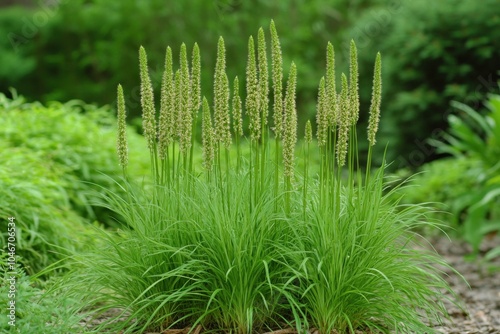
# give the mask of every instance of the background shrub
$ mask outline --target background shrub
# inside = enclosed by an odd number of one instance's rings
[[[107,215],[107,211],[98,208],[92,202],[92,193],[99,189],[97,185],[111,189],[119,188],[115,185],[113,178],[118,176],[121,170],[115,157],[115,143],[116,130],[113,121],[114,117],[104,108],[97,108],[74,101],[66,104],[53,103],[46,107],[38,103],[26,103],[22,97],[11,100],[0,94],[0,121],[2,125],[0,132],[0,200],[2,207],[0,211],[3,218],[15,216],[18,228],[18,254],[26,259],[29,273],[37,271],[59,258],[63,249],[72,250],[91,241],[91,230],[87,224],[99,218],[99,222],[109,225],[116,224],[112,216]],[[138,169],[130,171],[132,176],[144,174],[141,169],[148,170],[148,159],[141,159],[141,149],[137,149],[138,155],[131,156],[138,164]],[[137,136],[130,132],[132,145],[143,144],[134,140]],[[6,229],[0,236],[4,245]]]
[[[76,0],[62,2],[61,6],[48,10],[36,1],[32,7],[20,12],[7,17],[6,33],[11,32],[19,37],[17,55],[27,54],[24,58],[14,60],[24,65],[31,63],[22,61],[29,57],[32,65],[14,77],[9,72],[0,77],[0,90],[5,91],[10,86],[22,89],[22,93],[32,99],[44,102],[52,100],[65,101],[77,98],[91,103],[108,104],[114,102],[116,85],[119,81],[128,93],[126,97],[131,116],[139,116],[139,84],[137,50],[141,44],[148,50],[152,80],[155,88],[159,88],[166,45],[172,46],[175,57],[180,53],[178,47],[184,41],[190,50],[196,41],[203,52],[202,75],[203,95],[210,97],[212,92],[209,88],[213,80],[217,40],[220,35],[226,36],[228,58],[240,58],[247,49],[247,39],[239,37],[254,34],[256,27],[267,24],[271,18],[281,27],[294,27],[280,31],[282,46],[286,53],[284,64],[287,69],[293,59],[296,63],[302,84],[298,92],[298,104],[303,111],[299,121],[303,125],[307,116],[312,117],[316,101],[317,73],[324,65],[324,46],[329,39],[336,45],[342,31],[364,10],[372,4],[375,0],[338,0],[327,2],[316,0],[303,0],[278,2],[259,0],[244,1],[240,0],[200,0],[169,2],[167,6],[163,0],[139,1]],[[35,33],[27,39],[23,31],[37,14],[47,12],[48,19],[46,24],[34,27]],[[231,80],[236,75],[243,77],[245,70],[245,62],[231,62],[228,66],[228,75]],[[14,54],[12,45],[4,44],[1,54]]]
[[[391,148],[388,152],[388,161],[396,160],[392,167],[418,166],[424,162],[435,157],[433,148],[425,143],[426,139],[435,135],[437,130],[445,130],[447,126],[447,116],[451,111],[449,100],[461,101],[477,108],[481,106],[487,93],[498,89],[497,84],[500,54],[500,7],[497,0],[486,0],[479,5],[475,0],[445,0],[441,1],[424,0],[420,1],[395,1],[388,5],[368,11],[357,20],[346,36],[355,40],[360,50],[360,81],[369,79],[369,73],[361,69],[370,67],[373,61],[369,53],[362,50],[379,50],[384,56],[384,121],[380,141],[389,142]],[[361,101],[368,105],[371,92],[361,86]]]

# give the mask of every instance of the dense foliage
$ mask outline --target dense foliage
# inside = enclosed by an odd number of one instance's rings
[[[114,154],[116,130],[114,119],[106,108],[99,108],[73,101],[65,104],[55,103],[45,106],[38,103],[26,103],[22,97],[8,98],[0,94],[0,121],[2,125],[0,132],[0,159],[2,163],[0,170],[0,210],[2,217],[15,217],[17,225],[17,253],[24,259],[28,272],[38,271],[59,258],[67,251],[76,249],[91,240],[91,230],[87,224],[98,219],[101,223],[114,224],[112,217],[93,203],[93,193],[99,189],[95,184],[108,188],[117,188],[114,182],[121,172]],[[135,156],[138,163],[137,167],[147,171],[147,163],[141,163],[141,155],[139,151]],[[6,229],[1,234],[2,245],[4,245]],[[136,137],[131,132],[131,145]]]
[[[358,18],[346,37],[354,39],[361,50],[378,50],[384,54],[386,67],[384,93],[385,115],[381,138],[385,142],[389,142],[391,149],[388,153],[388,161],[395,161],[391,168],[415,167],[435,157],[435,150],[425,142],[427,138],[434,137],[440,132],[447,129],[447,116],[452,110],[448,102],[454,99],[478,109],[486,99],[486,93],[499,91],[497,85],[500,54],[500,7],[497,0],[485,0],[480,4],[474,0],[423,0],[419,1],[391,1],[389,5],[370,11]],[[371,60],[368,52],[360,52],[360,75],[368,79],[368,73],[361,69],[370,67]],[[371,91],[361,88],[361,101],[368,103]]]

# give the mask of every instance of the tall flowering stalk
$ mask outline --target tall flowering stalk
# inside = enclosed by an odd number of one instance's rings
[[[147,55],[145,50],[141,45],[139,52],[140,77],[141,85],[141,106],[143,113],[142,117],[143,121],[143,127],[144,135],[147,141],[148,148],[152,153],[156,148],[156,113],[154,105],[154,97],[153,90],[148,70]]]
[[[360,105],[359,98],[359,86],[358,82],[359,80],[357,55],[357,51],[356,46],[353,40],[351,40],[350,47],[350,67],[349,90],[349,94],[350,106],[351,110],[352,124],[354,125],[358,122]]]
[[[172,51],[170,47],[167,47],[165,59],[165,67],[162,79],[160,108],[159,125],[159,156],[162,161],[168,160],[167,152],[168,148],[173,139],[173,129],[172,125],[174,120],[173,117],[175,93],[174,89],[173,72]]]
[[[229,83],[225,69],[226,65],[224,40],[220,36],[218,44],[217,58],[214,79],[214,102],[215,130],[215,140],[226,148],[228,149],[232,142],[230,130],[229,96]]]
[[[247,94],[245,102],[246,111],[250,121],[250,126],[249,124],[251,139],[253,141],[259,141],[261,134],[261,119],[259,111],[260,96],[258,76],[257,73],[257,66],[255,56],[255,49],[254,40],[251,35],[248,42],[248,58],[246,72],[246,88]]]
[[[282,91],[283,87],[282,80],[283,80],[282,55],[280,43],[277,31],[273,20],[270,24],[271,46],[271,65],[272,75],[273,97],[273,117],[275,141],[275,160],[274,183],[274,191],[276,196],[278,195],[279,187],[279,156],[280,138],[282,134],[283,112],[283,95]]]
[[[290,69],[285,98],[283,133],[283,161],[285,182],[288,188],[290,187],[294,175],[295,153],[295,147],[297,140],[297,117],[295,97],[296,88],[297,72],[296,65],[292,62]]]
[[[187,156],[192,144],[192,129],[193,115],[191,107],[191,99],[190,94],[191,88],[190,75],[187,57],[186,45],[184,43],[181,45],[180,58],[180,71],[179,104],[180,136],[179,140],[181,153],[183,154],[185,158],[184,162],[187,163]]]
[[[209,172],[211,171],[214,159],[214,134],[211,117],[210,108],[207,99],[203,97],[202,112],[202,134],[203,156],[203,167]]]
[[[232,108],[233,126],[235,137],[236,146],[237,152],[237,170],[239,171],[241,159],[240,140],[244,133],[243,130],[242,107],[242,103],[241,98],[239,92],[239,81],[237,76],[234,78],[233,85]]]
[[[340,97],[340,104],[338,122],[338,134],[336,150],[337,160],[338,165],[341,167],[345,165],[346,158],[348,149],[349,131],[352,124],[351,111],[349,97],[349,89],[346,75],[343,72],[341,79],[342,87]]]
[[[329,41],[327,45],[326,63],[326,67],[325,90],[324,94],[325,96],[324,105],[327,121],[324,125],[327,128],[333,129],[336,123],[337,119],[337,115],[338,111],[336,86],[335,69],[335,54],[333,45]]]
[[[381,57],[380,53],[377,53],[374,69],[373,88],[370,108],[369,113],[368,139],[370,146],[375,145],[376,141],[375,137],[378,130],[382,92],[382,79],[381,68],[382,64]]]
[[[258,64],[259,74],[258,78],[259,88],[259,108],[260,108],[262,132],[264,136],[264,130],[267,124],[269,97],[268,99],[269,89],[269,82],[268,65],[266,51],[266,43],[265,38],[264,31],[261,27],[258,32]]]
[[[119,162],[125,173],[126,168],[128,164],[128,148],[126,132],[126,113],[124,96],[122,87],[119,83],[117,90],[117,116],[118,126],[117,149]]]

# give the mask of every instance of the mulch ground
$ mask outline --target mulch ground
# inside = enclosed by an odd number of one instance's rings
[[[452,241],[441,237],[432,239],[433,245],[439,254],[443,256],[447,262],[465,278],[469,285],[459,276],[448,270],[446,279],[452,288],[463,302],[465,307],[464,311],[450,303],[444,301],[451,318],[445,321],[444,325],[435,327],[440,333],[455,334],[500,334],[500,257],[487,264],[481,261],[481,257],[471,260],[466,259],[471,250],[470,246],[460,241]],[[483,254],[494,247],[500,245],[500,237],[484,240],[481,250]]]

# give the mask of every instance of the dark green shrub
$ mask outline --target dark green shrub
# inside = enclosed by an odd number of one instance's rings
[[[390,142],[391,150],[388,156],[389,161],[396,160],[394,167],[416,166],[434,157],[434,150],[425,143],[426,139],[447,128],[446,117],[451,110],[448,102],[455,99],[478,108],[485,98],[485,94],[498,89],[497,84],[500,54],[500,7],[497,0],[486,0],[479,3],[473,0],[413,1],[404,1],[400,0],[367,13],[358,19],[348,35],[349,38],[353,38],[360,49],[379,50],[384,54],[385,82],[383,102],[385,117],[381,141]],[[371,67],[372,59],[366,56],[371,52],[360,52],[360,76],[365,75],[362,69]],[[370,91],[361,89],[362,103],[369,104]],[[370,79],[366,73],[366,80]]]
[[[465,213],[463,232],[464,237],[474,248],[476,253],[485,234],[500,231],[500,162],[498,158],[500,154],[500,95],[490,95],[487,105],[489,112],[484,116],[466,105],[455,102],[451,103],[461,112],[461,116],[450,115],[448,119],[450,126],[450,131],[443,136],[443,141],[432,141],[440,152],[451,154],[458,158],[464,157],[476,160],[478,165],[469,176],[470,180],[476,181],[477,187],[469,189],[464,196],[462,203],[462,209]],[[467,179],[466,175],[462,175],[462,180]]]
[[[327,40],[331,40],[336,44],[342,30],[356,18],[357,14],[371,4],[374,0],[336,0],[329,3],[319,0],[299,0],[294,2],[223,0],[208,1],[204,0],[172,1],[167,4],[161,0],[140,1],[130,0],[115,1],[101,0],[75,0],[61,2],[60,6],[50,10],[48,23],[37,28],[37,33],[19,46],[20,50],[30,55],[37,55],[37,64],[20,80],[12,81],[8,73],[0,77],[0,81],[20,89],[25,96],[44,102],[52,100],[65,101],[76,98],[89,102],[108,104],[114,101],[116,83],[120,82],[127,93],[127,102],[132,116],[139,116],[139,79],[137,73],[137,51],[140,42],[149,52],[150,63],[155,64],[151,70],[153,84],[158,88],[163,65],[166,44],[173,47],[174,54],[178,54],[177,46],[184,41],[190,50],[196,40],[203,51],[202,81],[204,89],[203,94],[209,97],[212,93],[209,87],[212,82],[216,51],[213,47],[220,35],[226,35],[228,58],[238,57],[247,47],[247,41],[238,37],[253,34],[256,27],[266,24],[272,17],[278,26],[294,27],[280,32],[283,48],[288,51],[284,63],[286,67],[294,60],[299,71],[298,75],[303,83],[298,92],[298,102],[303,112],[299,121],[303,125],[307,116],[312,116],[316,102],[317,72],[324,64],[324,46]],[[244,64],[229,64],[228,75],[231,80],[236,75],[243,76],[245,72]],[[44,10],[43,5],[37,5],[26,16],[30,21],[33,14]],[[21,37],[23,25],[12,27],[12,31]],[[6,45],[6,51],[10,52],[13,48]]]

